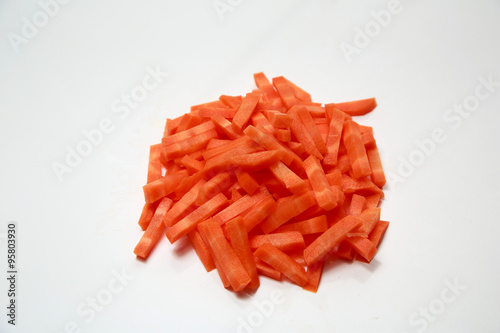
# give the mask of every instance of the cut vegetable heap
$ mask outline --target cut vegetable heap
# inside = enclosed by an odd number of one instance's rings
[[[216,268],[224,287],[234,291],[253,290],[260,286],[259,274],[280,281],[283,277],[309,291],[317,291],[325,262],[340,259],[370,263],[390,222],[380,220],[379,202],[384,196],[385,177],[371,127],[359,125],[352,117],[366,114],[377,106],[374,98],[350,102],[325,104],[312,102],[310,94],[283,77],[274,78],[271,83],[262,72],[253,76],[258,88],[242,97],[223,95],[215,101],[191,107],[191,112],[175,119],[167,119],[162,143],[151,146],[147,182],[144,188],[145,204],[139,220],[140,227],[145,231],[133,253],[145,260],[164,234],[172,244],[187,236],[207,272]]]

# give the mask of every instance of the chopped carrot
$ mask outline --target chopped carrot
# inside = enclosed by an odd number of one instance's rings
[[[241,105],[237,111],[233,119],[232,124],[233,128],[236,133],[240,133],[250,119],[260,98],[261,93],[251,93],[247,94],[243,100]]]
[[[195,229],[188,233],[187,235],[200,260],[205,268],[207,272],[209,272],[216,268],[211,254],[203,240],[199,232]]]
[[[267,219],[260,224],[260,226],[265,233],[269,233],[271,232],[288,221],[292,218],[298,215],[317,203],[312,192],[310,191],[305,191],[298,194],[278,200],[277,208],[271,212]]]
[[[146,203],[151,203],[156,201],[168,195],[173,192],[182,179],[188,175],[187,169],[174,174],[168,175],[164,177],[154,181],[143,186],[144,195]]]
[[[159,203],[159,201],[151,203],[145,203],[142,210],[138,223],[142,230],[146,230],[150,222],[153,217],[157,207]]]
[[[204,241],[210,248],[214,257],[230,283],[234,291],[242,291],[251,281],[251,279],[241,262],[236,253],[227,240],[224,235],[222,229],[219,224],[210,219],[198,225],[198,229]]]
[[[161,156],[161,144],[157,144],[155,145],[151,145],[150,148],[149,163],[148,168],[147,183],[150,183],[161,178],[162,174],[162,165],[160,160]]]
[[[254,193],[255,191],[259,189],[259,184],[248,172],[241,169],[236,169],[235,172],[238,182],[243,189],[250,195]]]
[[[269,193],[265,186],[261,186],[258,191],[252,194],[253,195],[248,194],[244,196],[224,209],[214,216],[213,215],[213,220],[221,225],[232,219],[236,217],[265,198],[265,197],[269,196]]]
[[[227,198],[221,193],[206,202],[191,213],[175,224],[166,231],[166,236],[172,244],[192,230],[195,229],[198,224],[211,216],[223,206],[227,203]]]
[[[304,258],[309,266],[322,260],[342,241],[346,238],[349,232],[359,226],[362,222],[359,218],[352,216],[347,216],[330,227],[327,231],[322,234],[304,250]]]
[[[241,262],[251,279],[250,283],[248,284],[248,288],[252,290],[258,288],[260,284],[259,280],[256,266],[249,242],[248,235],[243,218],[238,217],[226,223],[226,231],[231,244],[237,256]]]
[[[315,196],[319,206],[325,210],[331,210],[337,206],[337,202],[333,192],[329,185],[328,181],[319,161],[315,157],[311,155],[304,161],[304,165],[309,180],[314,191]]]
[[[292,281],[298,285],[302,287],[309,281],[308,277],[303,267],[292,259],[287,255],[269,243],[265,243],[254,252],[254,255],[284,275]]]
[[[290,231],[288,232],[267,234],[261,235],[256,235],[250,238],[250,249],[254,250],[267,243],[271,244],[280,250],[285,252],[290,251],[303,250],[305,247],[304,239],[301,233],[294,231]]]
[[[299,222],[291,223],[283,225],[275,230],[276,233],[291,231],[296,231],[304,235],[310,234],[321,233],[328,229],[328,223],[326,215],[322,215],[305,220]]]
[[[343,137],[343,141],[347,150],[348,155],[353,171],[355,178],[359,178],[367,176],[371,174],[371,170],[366,151],[365,147],[362,141],[361,136],[359,129],[359,125],[355,122],[351,120],[349,120],[344,123]]]
[[[363,115],[372,111],[377,105],[375,98],[370,98],[368,99],[334,104],[336,108],[352,116],[358,116]]]
[[[324,261],[321,261],[317,263],[310,266],[308,266],[307,271],[308,281],[303,287],[303,289],[311,292],[316,293],[318,289],[323,270],[324,266]]]
[[[262,275],[266,276],[272,279],[279,281],[281,281],[281,273],[260,259],[254,256],[254,260],[256,264],[257,272]]]
[[[173,201],[168,198],[163,198],[159,204],[152,219],[143,235],[134,250],[134,253],[139,257],[140,257],[146,260],[152,250],[158,242],[163,232],[164,227],[163,220],[165,215],[172,205]]]
[[[326,260],[344,259],[370,263],[390,222],[381,221],[380,200],[384,198],[383,186],[386,182],[373,127],[356,123],[355,117],[369,112],[377,106],[374,98],[349,102],[324,104],[312,101],[310,93],[282,76],[274,77],[271,82],[263,73],[255,73],[254,80],[257,88],[241,96],[221,95],[217,100],[192,106],[190,112],[166,121],[161,142],[150,146],[147,179],[143,189],[145,201],[138,223],[144,233],[134,249],[135,256],[146,259],[164,234],[171,244],[186,236],[207,272],[216,269],[224,287],[233,291],[254,290],[260,286],[259,274],[280,281],[284,276],[307,291],[317,292]]]

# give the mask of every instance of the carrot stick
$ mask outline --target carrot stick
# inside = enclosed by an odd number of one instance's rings
[[[351,120],[349,120],[344,123],[343,137],[343,141],[345,145],[350,162],[352,166],[353,172],[355,178],[359,178],[367,176],[371,174],[371,170],[366,151],[365,147],[362,141],[361,136],[359,129],[359,125]]]
[[[236,217],[268,196],[269,196],[269,193],[265,186],[261,186],[258,191],[253,194],[252,195],[248,194],[244,196],[239,200],[233,203],[217,214],[213,216],[213,220],[221,225],[232,219]]]
[[[319,206],[325,210],[331,210],[337,206],[337,202],[333,192],[329,184],[320,162],[313,156],[311,154],[304,162],[304,166],[309,180],[314,191],[315,196]]]
[[[250,209],[245,213],[243,213],[243,217],[247,232],[251,230],[266,218],[276,207],[276,203],[273,197],[270,195],[265,198],[256,204]]]
[[[271,244],[280,250],[285,252],[290,251],[299,251],[304,249],[305,247],[304,239],[301,233],[294,231],[289,231],[289,232],[266,234],[262,235],[256,235],[250,238],[250,248],[254,250],[267,243]]]
[[[242,102],[242,96],[237,96],[221,95],[218,99],[228,107],[234,109],[238,109],[240,106]]]
[[[303,267],[292,259],[287,255],[272,245],[268,243],[264,244],[255,251],[254,255],[272,267],[276,270],[280,272],[292,281],[301,287],[305,285],[308,281],[308,277]]]
[[[219,137],[216,131],[212,129],[194,136],[192,136],[185,140],[170,144],[166,146],[163,146],[163,152],[165,157],[167,161],[199,150],[204,148],[211,139]],[[180,134],[185,133],[190,130],[179,133]]]
[[[288,109],[289,109],[293,106],[298,104],[299,103],[297,99],[293,93],[292,89],[284,77],[280,76],[281,77],[276,77],[272,79],[272,82],[278,93],[282,101],[284,106]]]
[[[201,180],[176,202],[165,216],[163,221],[166,227],[170,227],[177,223],[183,212],[187,211],[189,207],[193,205],[197,197],[200,190],[203,186],[205,184],[205,180],[201,179]]]
[[[199,224],[198,229],[205,243],[211,250],[214,257],[217,261],[221,269],[229,281],[234,291],[242,291],[251,281],[251,279],[234,250],[226,239],[219,224],[211,219],[209,219]]]
[[[259,189],[259,183],[246,171],[241,170],[243,169],[236,169],[235,172],[238,182],[240,185],[245,191],[247,193],[251,195],[252,194],[257,190]]]
[[[208,218],[217,211],[223,206],[227,203],[227,198],[221,193],[220,193],[196,209],[191,213],[175,224],[166,231],[166,236],[172,244],[192,230],[195,229],[198,224]]]
[[[320,152],[316,146],[314,141],[304,125],[301,120],[297,113],[297,109],[303,109],[303,107],[295,107],[290,110],[289,114],[292,120],[290,127],[292,134],[296,137],[298,142],[299,142],[303,145],[305,150],[308,154],[313,155],[320,160],[323,159],[323,155]]]
[[[162,165],[160,160],[162,147],[160,143],[155,145],[151,145],[150,147],[150,151],[148,168],[147,183],[150,183],[156,180],[161,178],[162,174]]]
[[[316,201],[312,192],[310,191],[307,191],[288,197],[278,200],[276,209],[270,213],[266,220],[261,223],[260,225],[262,229],[266,234],[271,232],[288,221],[292,218],[298,215],[316,204]]]
[[[364,237],[358,236],[354,236],[356,237],[348,237],[346,241],[353,247],[356,252],[360,255],[368,262],[370,262],[377,251],[375,244],[368,239]]]
[[[283,225],[275,230],[276,233],[291,231],[296,231],[304,235],[309,234],[322,233],[328,229],[328,223],[326,215],[322,215],[305,220],[298,222]]]
[[[289,190],[293,193],[298,193],[306,189],[306,185],[305,181],[298,176],[292,171],[283,163],[280,161],[275,164],[270,166],[269,169],[279,182],[285,186]]]
[[[371,98],[367,99],[348,102],[334,104],[336,108],[343,111],[352,116],[358,116],[363,115],[372,111],[377,105],[375,98]]]
[[[328,152],[324,141],[311,115],[304,106],[297,108],[297,114],[308,132],[320,154],[324,156]]]
[[[257,270],[253,255],[251,251],[248,236],[243,218],[238,217],[228,222],[227,221],[225,230],[232,246],[237,256],[241,262],[251,279],[250,283],[248,284],[248,288],[253,290],[259,287],[260,283],[258,276]]]
[[[257,272],[262,275],[266,276],[272,279],[279,281],[281,281],[281,273],[270,266],[266,263],[264,262],[260,259],[254,256],[254,260],[256,264]]]
[[[155,246],[158,242],[160,238],[163,233],[164,228],[163,219],[165,215],[172,205],[173,201],[168,198],[163,198],[159,204],[152,219],[143,235],[133,251],[139,258],[147,259],[151,251]]]
[[[194,249],[207,272],[209,272],[216,268],[211,254],[207,246],[204,242],[199,232],[195,229],[188,233],[187,235]]]
[[[349,215],[358,216],[360,216],[362,211],[364,210],[366,202],[366,198],[363,196],[358,195],[354,193],[351,199],[351,203],[349,209]]]
[[[145,203],[142,210],[138,223],[142,230],[146,230],[150,222],[153,217],[159,202],[157,201],[158,202],[149,203]]]
[[[212,120],[215,126],[220,130],[229,138],[234,140],[235,139],[239,137],[240,135],[235,132],[232,126],[232,123],[230,122],[220,114],[217,114],[212,116]]]
[[[188,175],[187,169],[171,175],[167,175],[164,177],[143,186],[143,190],[146,202],[151,203],[156,201],[172,193],[183,178]]]
[[[233,162],[236,166],[249,171],[258,171],[266,169],[270,166],[276,163],[280,160],[281,154],[280,150],[272,150],[268,151],[258,152],[250,154],[233,156],[232,159]]]
[[[303,287],[303,289],[311,292],[316,293],[318,289],[322,274],[324,266],[324,261],[321,261],[308,267],[307,270],[308,281]]]
[[[281,101],[279,96],[272,85],[264,74],[264,73],[261,72],[259,73],[254,74],[254,79],[257,86],[262,92],[263,96],[268,100],[279,100],[281,105]]]
[[[243,100],[241,105],[237,111],[233,119],[232,124],[233,128],[236,133],[240,133],[250,119],[261,96],[261,92],[255,93],[252,92],[247,94]]]
[[[359,218],[352,216],[347,216],[335,224],[334,224],[325,232],[313,241],[304,251],[304,258],[308,266],[312,265],[322,260],[342,241],[346,238],[349,232],[359,226],[362,222]]]

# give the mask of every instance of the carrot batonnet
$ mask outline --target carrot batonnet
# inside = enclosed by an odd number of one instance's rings
[[[390,223],[382,220],[380,204],[384,197],[383,188],[386,182],[373,127],[359,124],[354,118],[372,111],[377,105],[375,98],[339,103],[316,103],[308,92],[283,76],[268,79],[263,73],[255,73],[254,80],[257,88],[241,96],[223,95],[213,101],[192,106],[188,113],[166,121],[161,142],[150,146],[146,183],[143,188],[145,202],[138,223],[144,232],[133,252],[138,258],[146,259],[164,237],[172,244],[185,236],[207,272],[216,270],[224,287],[236,292],[255,290],[261,285],[260,275],[282,282],[282,278],[316,294],[327,258],[356,260],[357,264],[368,264],[378,252],[378,247]]]

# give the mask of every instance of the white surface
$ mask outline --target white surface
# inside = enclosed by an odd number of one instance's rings
[[[0,233],[5,234],[7,221],[18,221],[19,245],[18,326],[6,325],[5,309],[0,311],[0,332],[65,332],[65,325],[73,321],[82,332],[236,332],[242,320],[259,319],[257,302],[269,302],[272,292],[281,291],[285,300],[247,331],[262,332],[496,332],[500,331],[499,242],[499,128],[500,86],[456,129],[442,118],[447,110],[474,93],[480,76],[500,82],[500,3],[496,1],[402,1],[402,11],[348,63],[340,48],[341,42],[352,43],[356,30],[373,20],[369,12],[387,8],[387,1],[231,1],[236,6],[220,20],[211,0],[191,2],[169,1],[71,1],[16,53],[6,37],[11,31],[20,35],[24,17],[30,18],[41,10],[35,1],[0,1],[0,155],[2,159],[0,178]],[[403,182],[389,187],[381,216],[392,223],[376,258],[370,265],[344,263],[326,270],[318,294],[308,293],[293,285],[264,279],[256,295],[242,299],[223,289],[216,273],[206,274],[193,251],[162,241],[146,263],[137,261],[131,252],[142,234],[136,223],[142,206],[142,186],[146,178],[148,146],[160,141],[165,118],[187,113],[189,106],[215,99],[221,94],[243,94],[254,87],[252,74],[262,70],[270,77],[283,75],[310,92],[316,102],[333,102],[376,96],[379,106],[374,113],[357,119],[362,124],[373,126],[386,172],[398,175],[399,158],[408,159],[418,149],[414,141],[430,138],[433,128],[441,128],[448,138]],[[67,146],[74,148],[84,137],[81,132],[95,128],[107,117],[116,127],[61,183],[51,168],[52,161],[64,162]],[[112,110],[112,103],[141,83],[149,68],[158,66],[170,75],[122,120]],[[123,270],[134,279],[91,319],[76,310],[91,297],[104,296],[114,272]],[[448,305],[437,299],[451,297],[446,280],[467,287]],[[426,320],[411,315],[431,305],[442,312]],[[0,304],[7,302],[5,279],[0,279]],[[5,273],[5,239],[1,239],[0,266]]]

